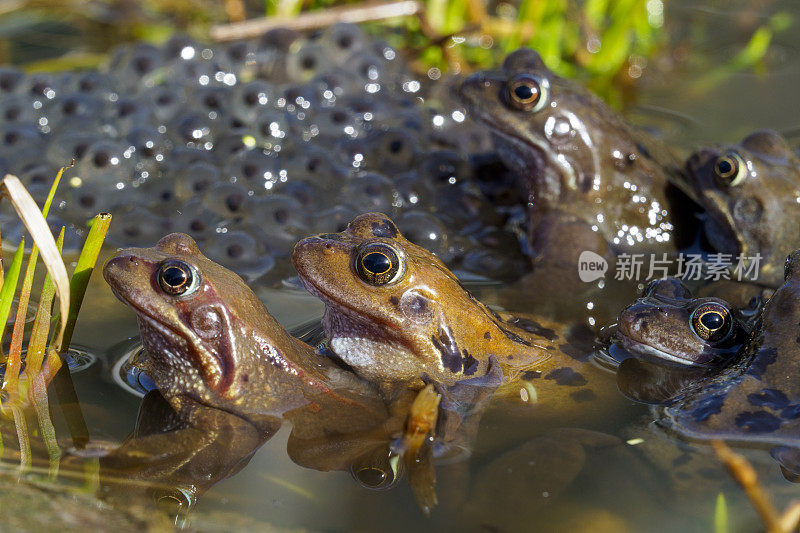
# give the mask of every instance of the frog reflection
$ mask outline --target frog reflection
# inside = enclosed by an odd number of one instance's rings
[[[494,137],[497,150],[522,181],[529,203],[529,238],[537,261],[561,264],[574,268],[581,250],[590,250],[604,256],[633,248],[665,251],[677,248],[675,225],[685,220],[677,205],[690,204],[673,185],[683,183],[681,164],[676,155],[658,140],[626,123],[622,117],[579,84],[556,75],[546,67],[538,53],[528,49],[520,49],[506,57],[501,70],[474,74],[465,80],[460,89],[462,99],[474,117],[489,127]]]
[[[691,156],[686,164],[690,183],[705,211],[705,236],[717,251],[734,255],[741,254],[748,258],[759,256],[760,271],[752,272],[751,279],[762,285],[776,287],[782,283],[782,267],[786,256],[800,245],[800,159],[791,149],[785,139],[776,132],[765,130],[751,133],[737,145],[722,146],[701,149]]]

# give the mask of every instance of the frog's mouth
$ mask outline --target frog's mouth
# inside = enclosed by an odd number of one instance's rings
[[[716,158],[717,152],[713,150],[703,150],[692,155],[687,162],[687,167],[691,189],[695,198],[699,199],[699,203],[706,211],[703,222],[704,234],[712,248],[722,253],[739,254],[749,254],[753,252],[744,236],[739,234],[725,195],[717,192],[714,184],[704,177],[709,159]]]
[[[705,367],[707,365],[690,360],[659,349],[651,345],[628,336],[618,330],[615,334],[613,340],[614,343],[631,354],[636,358],[641,359],[658,364],[667,364],[676,365],[684,367]]]
[[[326,309],[323,321],[326,333],[330,337],[335,333],[347,332],[347,336],[354,336],[357,332],[358,336],[376,339],[385,339],[390,338],[397,342],[402,342],[390,325],[383,322],[378,316],[362,314],[348,306],[348,302],[338,299],[304,277],[300,276],[301,282],[308,292],[325,303]]]

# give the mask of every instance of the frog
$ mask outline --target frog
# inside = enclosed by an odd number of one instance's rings
[[[189,235],[176,233],[165,236],[152,248],[133,248],[122,250],[106,262],[102,273],[115,296],[136,312],[141,336],[147,355],[141,362],[143,369],[176,412],[188,418],[198,405],[233,413],[270,435],[287,414],[307,406],[332,415],[332,426],[343,416],[342,405],[350,407],[353,413],[344,412],[356,425],[360,419],[366,424],[384,416],[385,408],[381,398],[369,384],[337,366],[333,361],[289,334],[273,317],[240,276],[206,258]]]
[[[535,264],[553,263],[575,268],[581,251],[591,251],[608,259],[627,251],[673,251],[683,246],[679,239],[692,224],[693,201],[689,198],[681,155],[656,137],[627,123],[622,116],[577,82],[560,77],[550,70],[536,51],[524,48],[508,54],[500,70],[479,72],[466,77],[459,89],[461,98],[472,117],[489,128],[493,135],[495,147],[503,160],[517,175],[528,200],[528,235]]]
[[[388,399],[373,385],[343,368],[326,354],[289,334],[274,318],[241,277],[206,258],[189,235],[171,233],[153,247],[124,249],[106,262],[102,273],[115,296],[135,310],[145,351],[131,363],[156,386],[146,394],[149,415],[140,415],[135,433],[101,463],[110,485],[120,478],[136,477],[150,485],[191,486],[196,495],[243,467],[255,451],[275,434],[285,419],[293,424],[286,451],[298,465],[319,470],[350,470],[357,481],[368,488],[387,488],[407,474],[415,493],[431,498],[432,487],[425,483],[434,464],[409,461],[402,473],[392,470],[388,461],[391,455],[405,457],[402,448],[394,452],[395,441],[403,440],[407,418],[412,419],[416,390],[397,391]],[[431,441],[426,439],[411,450],[414,454],[431,454]],[[152,413],[160,411],[171,427],[154,427]],[[446,447],[462,431],[455,427],[437,446]],[[374,466],[374,458],[383,456],[382,471]],[[436,421],[439,406],[435,401],[434,414],[425,413]],[[151,396],[162,397],[162,408]]]
[[[776,289],[759,314],[756,324],[737,361],[702,380],[685,392],[682,398],[664,408],[657,422],[667,430],[683,438],[699,441],[718,439],[753,446],[766,446],[780,464],[787,478],[796,477],[800,464],[797,444],[800,433],[800,389],[795,378],[800,358],[800,250],[796,250],[786,261],[784,268],[784,283]]]
[[[681,396],[692,385],[736,361],[753,326],[763,300],[755,296],[746,308],[738,308],[722,298],[710,296],[695,296],[681,279],[668,277],[650,282],[636,301],[625,308],[607,334],[609,345],[607,362],[617,366],[617,383],[622,393],[635,401],[652,404],[666,404]]]
[[[733,358],[747,338],[748,324],[752,322],[755,313],[744,311],[740,314],[724,299],[713,297],[694,297],[691,291],[681,280],[674,278],[665,278],[650,282],[639,299],[624,309],[618,316],[613,342],[638,359],[661,364],[686,367],[706,367],[722,365]]]
[[[534,316],[502,314],[480,302],[434,254],[406,240],[389,217],[381,213],[367,213],[354,218],[343,232],[321,234],[301,240],[293,249],[292,260],[301,282],[310,293],[320,298],[326,306],[322,321],[332,352],[361,376],[386,388],[397,386],[419,388],[430,382],[439,384],[443,391],[467,380],[478,380],[499,365],[503,382],[496,396],[516,399],[524,404],[550,407],[562,415],[573,407],[575,411],[587,412],[593,401],[613,403],[618,396],[610,376],[591,363],[594,336],[579,326],[563,325]],[[441,404],[448,404],[446,393]]]
[[[755,257],[759,258],[754,271],[747,273],[747,280],[759,285],[775,288],[783,283],[783,264],[787,256],[800,245],[800,159],[783,136],[771,130],[760,130],[747,135],[740,143],[701,148],[692,154],[686,162],[687,178],[705,212],[703,225],[705,238],[718,253],[729,254],[735,265],[740,254],[746,259],[748,268]]]

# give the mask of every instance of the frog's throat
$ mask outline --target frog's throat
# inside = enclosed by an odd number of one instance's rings
[[[492,127],[492,134],[495,141],[495,145],[502,158],[527,184],[529,194],[540,199],[548,198],[559,199],[565,191],[577,189],[579,177],[574,166],[564,155],[551,150],[548,144],[534,137],[523,137]]]
[[[168,345],[148,347],[160,355],[166,356],[166,363],[170,365],[182,365],[184,361],[189,362],[195,369],[199,371],[208,387],[224,397],[229,391],[232,375],[230,361],[224,361],[216,354],[206,349],[201,340],[188,328],[182,325],[178,328],[171,327],[157,320],[141,308],[134,306],[137,312],[139,323],[156,332],[163,338],[172,342],[174,346],[183,347],[185,349],[167,349]]]

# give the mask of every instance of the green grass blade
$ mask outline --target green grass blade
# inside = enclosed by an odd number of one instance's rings
[[[22,361],[22,345],[27,313],[39,252],[37,243],[34,241],[30,254],[19,297],[7,362],[4,387],[12,398],[18,395],[18,384]],[[32,219],[37,223],[44,226],[45,231],[50,232],[45,220],[64,171],[63,166],[57,174],[51,187],[41,212],[41,219]],[[60,257],[61,248],[56,245]],[[32,372],[38,372],[37,365]]]
[[[47,197],[41,211],[44,218],[48,216],[50,207],[61,179],[64,172],[67,168],[71,168],[72,164],[68,167],[61,167],[58,172],[52,184]]]
[[[80,307],[92,272],[95,265],[112,217],[107,213],[101,213],[92,220],[90,230],[80,255],[70,283],[70,292],[71,306],[63,336],[54,340],[53,344],[58,347],[58,353],[64,353],[69,347]],[[67,365],[63,365],[56,374],[53,383],[60,408],[68,425],[74,446],[79,449],[84,447],[89,439],[88,431]]]
[[[95,266],[112,218],[110,213],[102,213],[95,216],[90,223],[90,230],[80,254],[70,282],[70,307],[65,330],[58,349],[59,353],[63,353],[69,346],[79,312],[90,278]]]
[[[16,398],[18,391],[18,384],[22,361],[22,345],[28,307],[38,255],[38,249],[34,242],[29,258],[18,300],[7,361],[4,387],[11,398]]]
[[[2,289],[0,289],[0,340],[2,340],[10,311],[15,293],[22,263],[25,245],[23,236],[13,257],[12,262],[8,269]]]
[[[27,363],[28,375],[32,376],[29,391],[29,397],[34,407],[44,443],[48,452],[49,462],[49,477],[54,480],[58,474],[60,462],[61,450],[58,444],[55,430],[50,415],[47,391],[47,379],[41,369],[47,344],[51,315],[52,304],[55,297],[55,288],[48,272],[45,278],[28,345],[27,356]],[[56,241],[57,248],[62,251],[65,231],[63,226]]]
[[[54,238],[36,203],[16,176],[8,174],[2,179],[2,185],[17,213],[39,249],[42,259],[53,278],[59,301],[59,306],[62,318],[67,316],[70,305],[69,300],[69,279],[61,256],[56,247]],[[62,319],[59,336],[63,335],[65,325]]]
[[[46,350],[48,337],[52,315],[51,309],[55,296],[55,288],[49,273],[47,273],[44,282],[28,345],[27,356],[27,368],[36,373],[40,371]],[[56,241],[57,247],[61,252],[63,245],[65,230],[63,227]]]
[[[2,258],[2,254],[0,254],[0,288],[1,290],[4,280],[5,273],[4,264]],[[2,240],[0,236],[0,251],[2,248]]]
[[[714,533],[727,533],[730,531],[728,521],[728,512],[726,499],[723,493],[721,491],[717,497],[715,506],[714,519]]]

